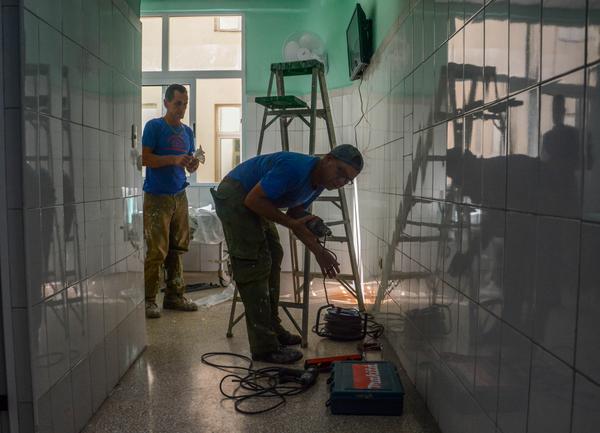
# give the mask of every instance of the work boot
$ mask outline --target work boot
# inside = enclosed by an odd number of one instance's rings
[[[165,295],[163,302],[163,309],[168,309],[182,311],[198,311],[198,306],[189,299],[181,295]]]
[[[284,332],[278,334],[277,337],[279,343],[283,346],[289,346],[301,344],[302,340],[301,336],[299,335],[293,334],[286,330],[284,330]]]
[[[281,347],[274,351],[258,354],[253,354],[251,358],[255,361],[260,361],[269,363],[282,364],[291,364],[301,359],[303,356],[302,352],[298,351],[298,350],[285,347]]]
[[[155,301],[146,301],[145,306],[145,313],[147,318],[152,319],[159,318],[161,317],[161,313],[159,308]]]

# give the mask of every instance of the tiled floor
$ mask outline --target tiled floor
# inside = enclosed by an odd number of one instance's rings
[[[165,312],[162,318],[147,322],[148,348],[131,368],[85,429],[84,433],[126,432],[130,433],[245,432],[348,432],[352,431],[438,433],[436,424],[407,378],[402,377],[406,392],[404,414],[400,417],[351,416],[331,415],[325,405],[328,395],[325,374],[319,377],[316,385],[306,393],[289,398],[285,406],[266,414],[251,416],[236,413],[231,401],[223,400],[219,391],[219,382],[225,373],[202,364],[199,359],[204,352],[221,351],[249,354],[245,328],[241,323],[234,330],[234,338],[226,339],[225,334],[231,302],[227,302],[195,313]],[[305,357],[311,357],[350,353],[354,352],[356,343],[342,343],[323,340],[311,333],[308,348],[304,349]],[[315,283],[311,294],[312,314],[324,303],[323,290]],[[218,292],[218,289],[193,293],[194,298]],[[188,281],[207,279],[207,275],[198,274],[188,276]],[[384,353],[384,358],[399,364],[394,354]],[[344,298],[340,293],[330,293],[330,298]],[[371,355],[369,359],[381,359],[381,353]]]

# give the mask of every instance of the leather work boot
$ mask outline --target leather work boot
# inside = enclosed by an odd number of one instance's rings
[[[251,358],[255,361],[260,361],[269,363],[282,364],[290,364],[300,360],[303,356],[302,352],[298,351],[298,350],[285,347],[281,347],[275,351],[258,354],[253,354]]]
[[[145,313],[147,318],[152,319],[159,318],[161,317],[161,313],[159,308],[156,302],[150,301],[146,301],[145,306]]]
[[[281,333],[277,335],[278,342],[283,346],[289,346],[301,344],[302,340],[301,336],[299,335],[293,334],[286,330],[286,331]]]
[[[163,302],[163,309],[168,309],[182,311],[198,311],[198,306],[189,299],[181,295],[165,295]]]

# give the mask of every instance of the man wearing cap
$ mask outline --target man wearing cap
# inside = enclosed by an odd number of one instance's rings
[[[292,363],[302,358],[302,352],[285,346],[301,344],[300,336],[292,334],[283,328],[278,313],[280,282],[280,271],[283,253],[275,223],[285,226],[314,254],[323,274],[333,278],[339,271],[339,265],[334,256],[319,243],[317,237],[306,226],[307,222],[318,217],[309,214],[305,211],[324,189],[331,190],[338,189],[353,181],[363,168],[363,159],[358,149],[343,143],[322,158],[293,152],[277,152],[252,158],[235,167],[212,192],[217,213],[222,223],[232,264],[234,278],[245,308],[246,321],[251,352],[254,360],[277,363]],[[281,208],[287,208],[287,213],[281,212]]]

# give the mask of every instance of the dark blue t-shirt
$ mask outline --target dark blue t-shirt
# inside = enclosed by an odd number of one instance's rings
[[[271,154],[256,156],[240,164],[231,171],[228,176],[241,182],[244,188],[248,192],[259,182],[267,197],[279,208],[290,208],[298,206],[307,207],[323,191],[323,187],[314,188],[311,183],[310,174],[319,160],[319,157],[284,151]]]
[[[147,122],[143,131],[142,142],[143,147],[151,148],[153,153],[160,156],[169,155],[183,155],[187,154],[191,155],[195,152],[193,130],[184,124],[178,127],[172,127],[162,118],[156,118]],[[172,165],[158,168],[154,168],[146,167],[146,175],[143,188],[144,191],[153,194],[166,194],[171,195],[179,193],[189,185],[186,180],[186,175],[184,167]]]

